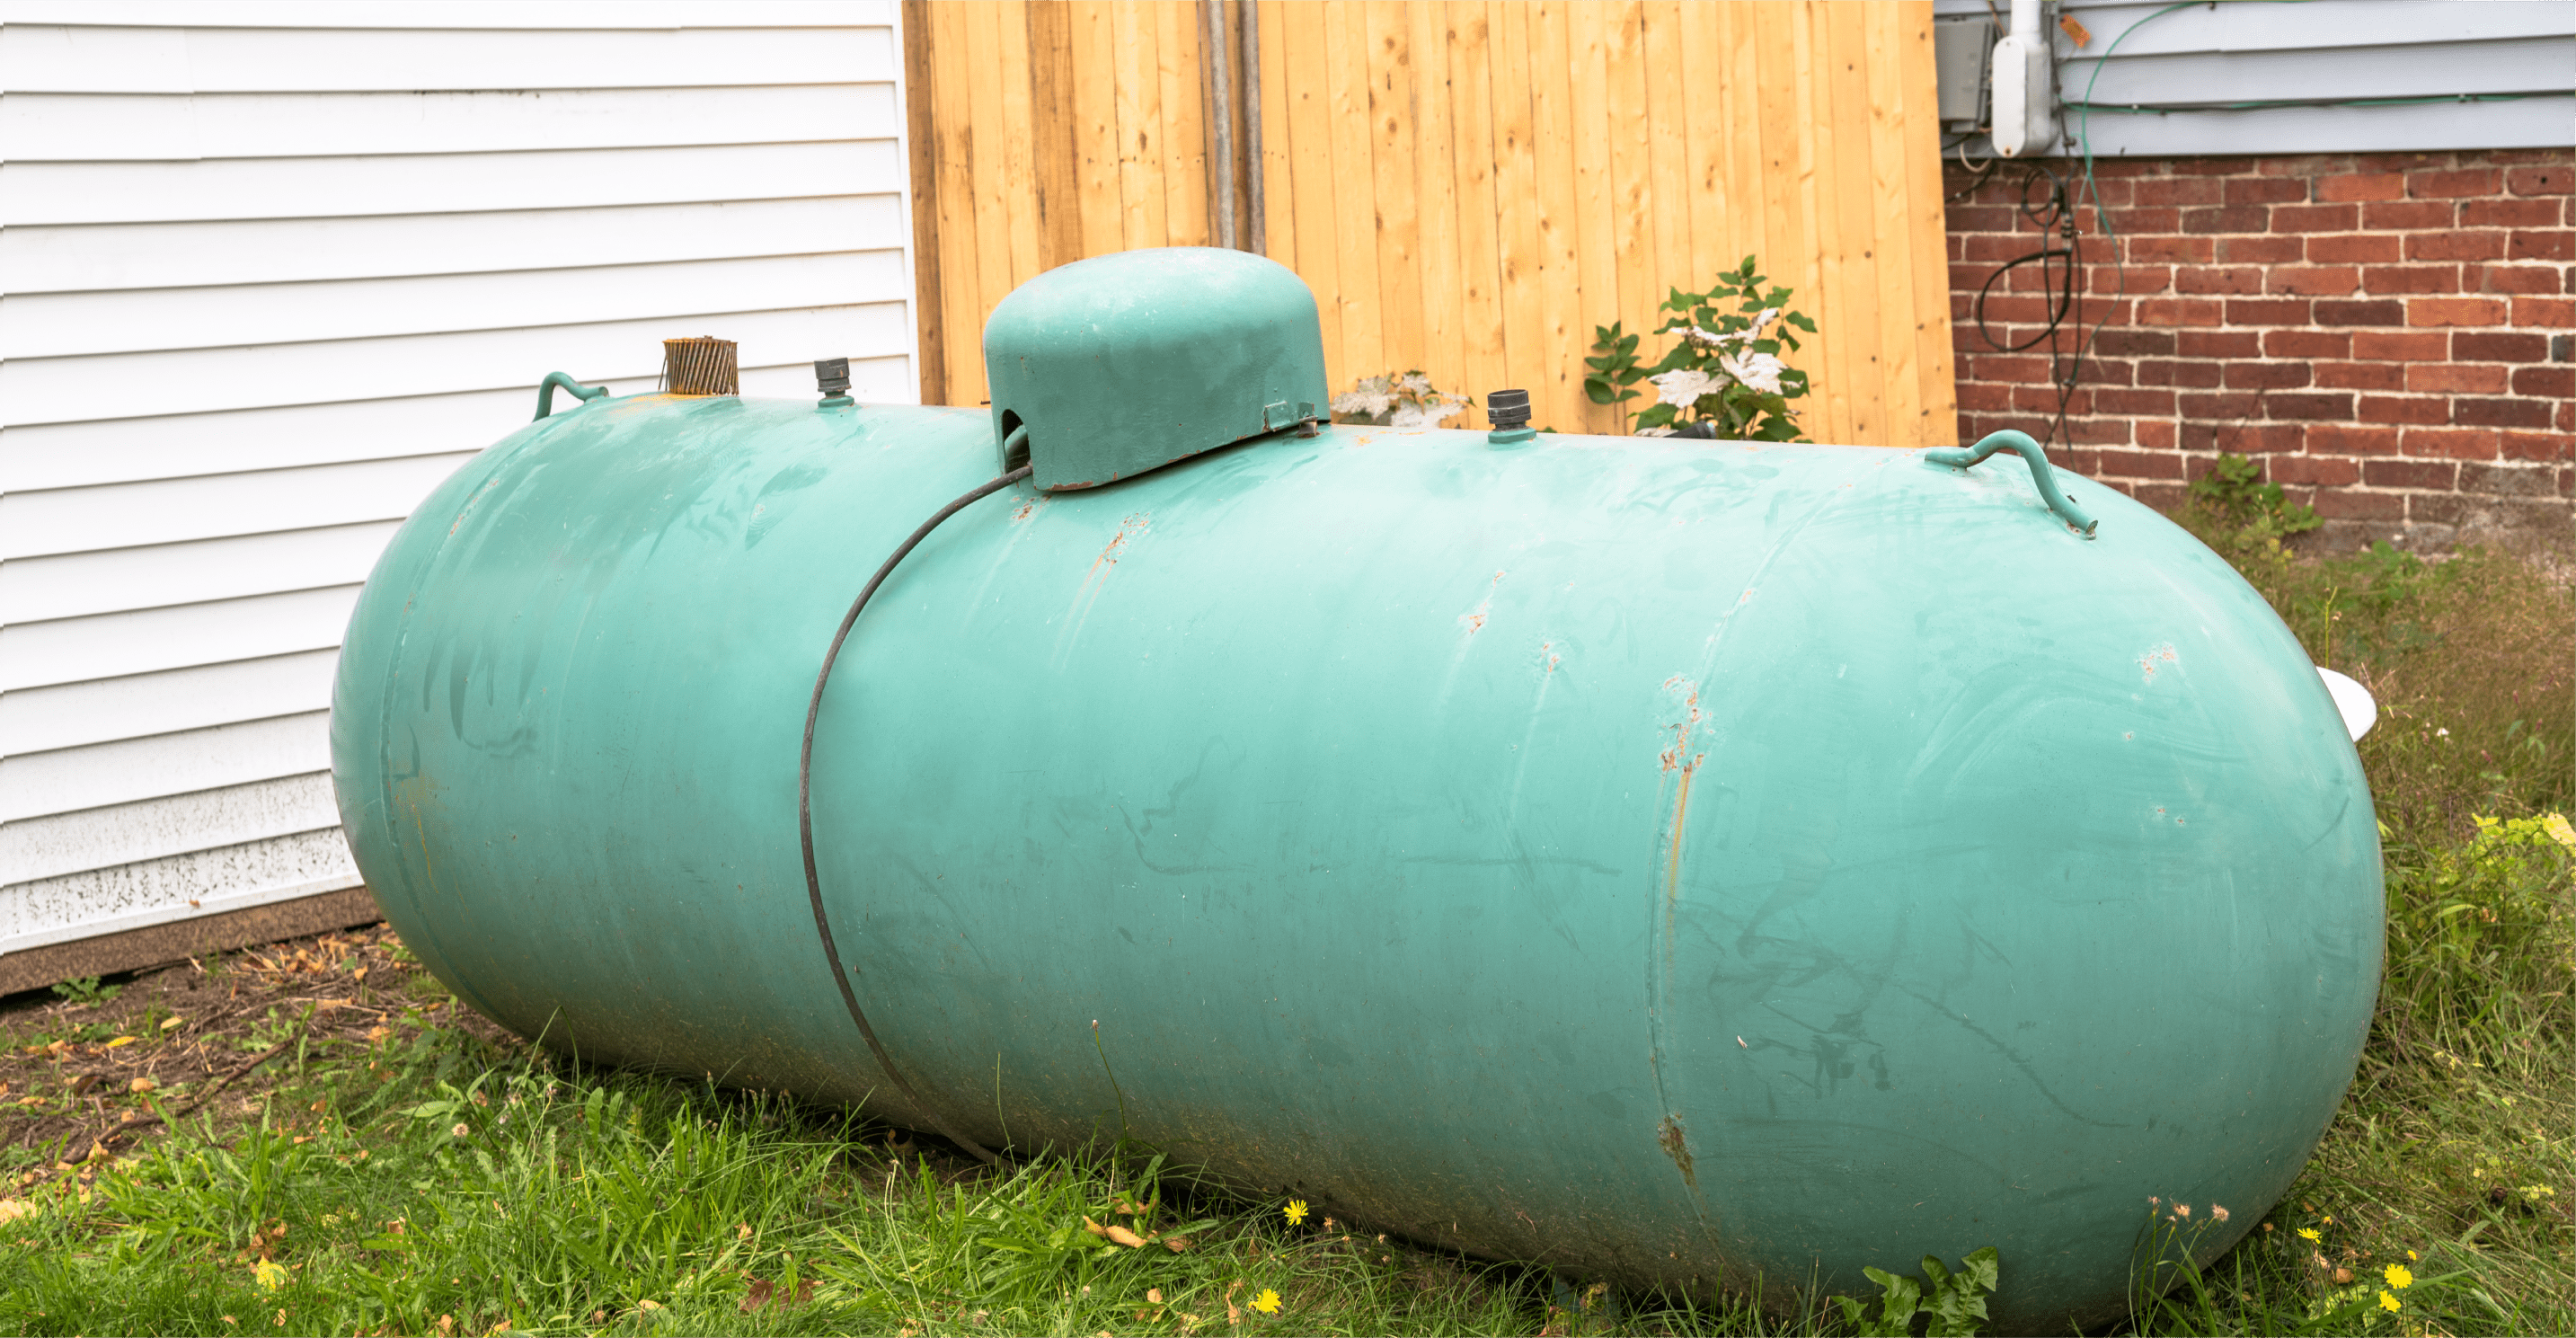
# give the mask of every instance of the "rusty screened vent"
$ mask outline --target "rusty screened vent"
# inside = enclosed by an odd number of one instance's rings
[[[683,395],[739,395],[737,348],[736,342],[712,337],[665,339],[665,362],[660,389],[667,393]]]

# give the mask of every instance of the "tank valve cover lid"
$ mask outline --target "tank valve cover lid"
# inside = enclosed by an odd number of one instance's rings
[[[1235,442],[1316,422],[1328,397],[1318,309],[1313,294],[1294,272],[1264,257],[1225,248],[1183,247],[1131,251],[1089,258],[1040,274],[1002,299],[985,326],[984,347],[997,453],[1023,427],[1033,485],[1052,492],[1100,486]],[[1005,457],[1004,471],[1024,462]]]

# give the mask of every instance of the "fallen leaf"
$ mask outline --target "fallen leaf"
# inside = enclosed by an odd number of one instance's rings
[[[134,1042],[139,1038],[129,1035],[120,1035],[105,1043],[102,1049],[111,1050]]]
[[[1141,1248],[1146,1242],[1134,1232],[1125,1227],[1112,1224],[1104,1229],[1103,1233],[1111,1242],[1131,1248]]]
[[[145,1076],[132,1079],[129,1084],[129,1091],[133,1093],[144,1093],[156,1090],[157,1084],[152,1078]]]
[[[809,1302],[817,1283],[810,1279],[800,1281],[792,1300],[781,1300],[778,1295],[778,1285],[767,1280],[753,1278],[740,1305],[741,1313],[753,1313],[779,1299],[782,1306],[790,1304],[800,1305]]]
[[[1149,1303],[1158,1305],[1163,1302],[1163,1296],[1159,1288],[1150,1288],[1146,1294],[1146,1299]]]
[[[31,1217],[37,1212],[37,1206],[31,1201],[11,1199],[0,1200],[0,1225],[25,1217]]]
[[[1188,1237],[1175,1235],[1162,1238],[1160,1242],[1165,1248],[1175,1253],[1183,1252],[1189,1248],[1192,1243]]]
[[[1083,1219],[1083,1225],[1086,1231],[1096,1236],[1106,1237],[1108,1229],[1095,1222],[1086,1215]]]
[[[104,1080],[104,1075],[96,1073],[89,1073],[78,1076],[70,1085],[72,1093],[77,1096],[86,1094]]]
[[[165,1031],[184,1025],[185,1018],[180,1016],[173,1016],[162,1021],[159,1025],[159,1029]]]
[[[639,1302],[639,1309],[646,1311],[656,1311],[664,1308],[661,1303],[648,1299]]]

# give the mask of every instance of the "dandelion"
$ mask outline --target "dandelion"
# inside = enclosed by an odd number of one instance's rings
[[[2192,1211],[2190,1205],[2177,1202],[2174,1206],[2175,1216],[2180,1219],[2188,1219]]]
[[[2409,1249],[2407,1255],[2410,1261],[2420,1261],[2420,1257],[2415,1250]]]
[[[2321,1235],[2315,1228],[2303,1227],[2297,1229],[2296,1234],[2307,1241],[2314,1242],[2321,1240]]]
[[[1291,1225],[1300,1225],[1308,1213],[1308,1204],[1303,1199],[1293,1199],[1285,1206],[1284,1214]]]
[[[1250,1302],[1251,1308],[1264,1314],[1277,1314],[1281,1308],[1281,1300],[1279,1294],[1273,1289],[1265,1288],[1260,1290],[1254,1299]]]
[[[2390,1264],[2383,1271],[2383,1276],[2389,1287],[2399,1290],[2403,1290],[2411,1286],[2415,1275],[2404,1265]]]
[[[287,1281],[288,1275],[284,1267],[270,1260],[261,1259],[254,1266],[254,1275],[259,1285],[268,1290],[277,1290]]]
[[[470,1131],[467,1124],[460,1122],[452,1126],[451,1133],[452,1137],[461,1138],[466,1137]]]
[[[2402,1309],[2402,1304],[2396,1296],[2385,1290],[2381,1290],[2378,1295],[2379,1305],[2386,1311],[2395,1312]]]
[[[2230,1217],[2229,1211],[2222,1206],[2213,1203],[2210,1210],[2212,1219],[2219,1223],[2226,1223]]]

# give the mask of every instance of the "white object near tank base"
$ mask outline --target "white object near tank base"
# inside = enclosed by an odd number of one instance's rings
[[[2374,726],[2378,712],[2375,699],[2367,689],[2355,680],[2336,671],[2319,666],[2317,671],[2331,695],[2352,740],[2357,741]]]

